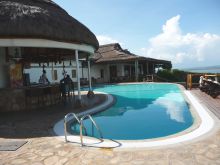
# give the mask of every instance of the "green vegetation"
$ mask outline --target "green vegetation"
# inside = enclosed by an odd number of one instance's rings
[[[186,80],[187,74],[190,72],[186,72],[181,70],[176,69],[170,70],[163,69],[165,70],[160,70],[157,72],[157,76],[158,80],[162,81],[175,82],[186,82]]]
[[[189,72],[181,70],[175,69],[169,70],[163,69],[165,70],[159,70],[156,75],[157,75],[157,79],[158,81],[171,82],[186,82],[187,76],[187,74],[193,73],[194,72]],[[199,81],[199,77],[201,76],[195,76],[192,78],[192,82],[194,83],[198,83]]]

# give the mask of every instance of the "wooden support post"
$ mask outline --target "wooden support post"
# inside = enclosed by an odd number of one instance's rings
[[[138,60],[135,60],[135,81],[138,82]]]
[[[148,76],[149,72],[149,65],[147,61],[146,66],[146,71],[147,71],[146,73]]]
[[[8,63],[9,61],[9,51],[7,46],[5,49],[5,62]]]
[[[155,64],[153,62],[153,74],[155,74]]]
[[[187,77],[187,89],[190,89],[191,91],[192,87],[192,74],[188,74]]]

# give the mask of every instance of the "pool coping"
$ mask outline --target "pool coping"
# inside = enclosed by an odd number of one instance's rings
[[[127,148],[144,148],[165,147],[173,145],[177,145],[185,143],[199,138],[206,134],[212,130],[216,121],[213,119],[213,115],[207,109],[201,105],[197,99],[187,90],[181,89],[181,90],[184,95],[190,103],[194,110],[195,108],[196,113],[190,110],[192,114],[196,121],[192,126],[185,130],[176,134],[160,138],[151,139],[137,140],[115,140],[107,139],[101,140],[96,138],[83,136],[85,146],[89,147],[98,148],[126,149]],[[77,115],[93,114],[103,110],[107,108],[113,104],[114,100],[113,96],[102,92],[95,92],[100,93],[106,94],[107,98],[104,103],[79,114]],[[64,133],[63,120],[61,120],[55,124],[54,129],[55,134],[61,139],[64,140]],[[73,135],[68,135],[68,141],[74,144],[81,144],[79,136]],[[142,83],[125,83],[128,84],[144,84]],[[165,83],[168,84],[175,84],[173,83]],[[177,84],[178,85],[181,87],[181,85]]]

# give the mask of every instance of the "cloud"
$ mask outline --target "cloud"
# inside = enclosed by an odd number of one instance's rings
[[[205,33],[201,34],[193,33],[189,33],[183,34],[180,27],[179,22],[181,17],[182,16],[178,15],[166,21],[166,22],[162,27],[162,32],[156,36],[149,39],[148,47],[141,49],[141,54],[145,56],[162,59],[171,60],[175,67],[190,67],[203,66],[218,65],[220,60],[220,36],[215,34]]]
[[[119,41],[108,36],[102,35],[98,35],[96,36],[98,40],[100,45],[103,45],[113,43],[119,43]]]
[[[169,115],[170,119],[175,121],[178,122],[183,123],[185,122],[184,115],[184,107],[185,103],[183,99],[179,95],[181,94],[177,93],[171,93],[167,94],[163,97],[159,97],[155,102],[154,100],[154,104],[159,105],[165,108],[166,110],[167,115]],[[168,97],[169,101],[167,99]]]

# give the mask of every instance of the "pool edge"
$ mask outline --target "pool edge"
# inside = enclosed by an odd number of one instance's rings
[[[192,105],[195,109],[199,116],[201,120],[201,123],[198,128],[195,129],[190,132],[188,132],[185,134],[177,136],[167,138],[165,137],[154,140],[123,140],[112,141],[106,140],[102,143],[98,143],[96,138],[85,138],[85,142],[89,144],[91,143],[92,144],[96,143],[98,144],[92,145],[88,145],[90,146],[103,148],[101,147],[108,148],[115,148],[119,149],[134,148],[143,148],[162,147],[172,145],[177,145],[191,141],[197,139],[202,136],[210,132],[213,128],[215,124],[216,120],[213,119],[211,114],[207,110],[207,108],[204,108],[199,102],[191,93],[190,91],[184,90],[183,91],[184,95],[186,95]],[[61,119],[54,127],[54,131],[60,138],[64,139],[63,126],[62,121]],[[79,136],[68,136],[69,140],[74,142],[79,143]],[[97,113],[101,109],[97,110],[97,108],[92,108],[85,112],[84,113],[84,114],[93,113]],[[104,103],[105,105],[111,103],[107,101],[107,103]],[[107,95],[109,98],[108,94]],[[117,144],[115,143],[118,142]]]

